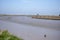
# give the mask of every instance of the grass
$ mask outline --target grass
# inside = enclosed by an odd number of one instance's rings
[[[6,30],[1,32],[0,33],[0,40],[22,40],[24,39],[19,38],[16,36],[12,35]]]

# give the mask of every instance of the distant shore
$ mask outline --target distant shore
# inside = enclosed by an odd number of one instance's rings
[[[56,20],[60,20],[60,16],[39,16],[35,15],[37,16],[32,16],[32,18],[41,19],[45,19]]]
[[[55,20],[60,20],[60,16],[55,16],[43,15],[0,15],[1,16],[26,16],[31,17],[37,19],[44,19]]]

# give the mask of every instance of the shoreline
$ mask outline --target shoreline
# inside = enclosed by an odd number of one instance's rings
[[[60,20],[60,16],[42,16],[34,15],[36,16],[32,16],[32,18],[39,19],[43,19],[54,20]]]

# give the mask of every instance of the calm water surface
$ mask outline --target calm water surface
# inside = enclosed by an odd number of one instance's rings
[[[32,19],[31,17],[27,17],[23,16],[25,17],[19,16],[20,17],[16,16],[11,17],[13,16],[9,17],[11,16],[7,17],[0,17],[1,21],[0,19],[0,29],[4,30],[5,29],[6,29],[11,33],[18,36],[19,37],[23,38],[25,40],[60,40],[60,21],[58,20],[50,20],[36,19]],[[46,35],[46,37],[43,36]]]

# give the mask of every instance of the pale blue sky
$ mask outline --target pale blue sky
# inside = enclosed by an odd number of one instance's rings
[[[0,14],[37,14],[37,13],[41,15],[59,15],[60,11],[60,0],[0,0]]]

